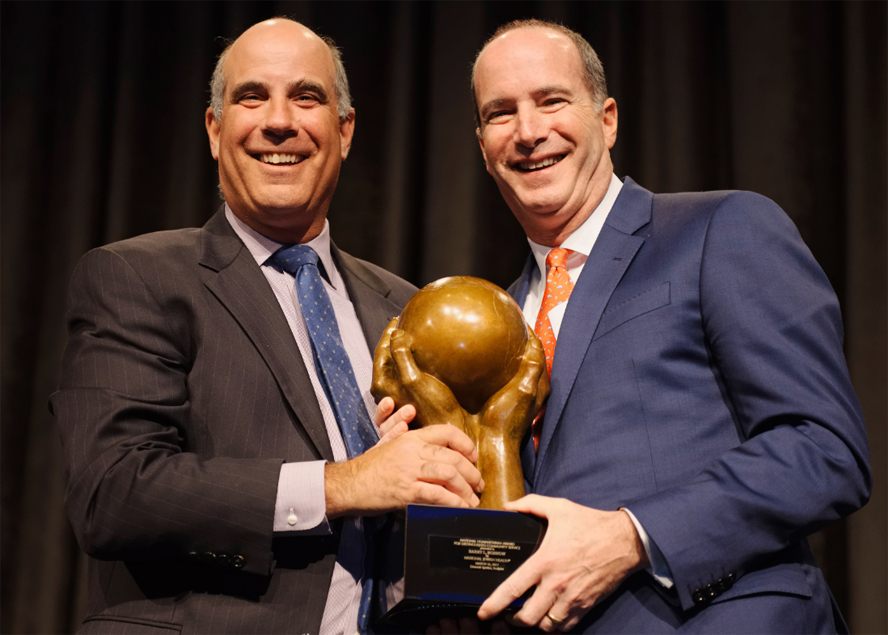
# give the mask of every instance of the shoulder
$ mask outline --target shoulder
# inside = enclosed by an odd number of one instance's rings
[[[416,286],[400,277],[374,264],[367,261],[359,260],[362,264],[386,283],[391,288],[392,292],[390,298],[394,301],[400,303],[405,303],[419,290]]]
[[[773,200],[754,192],[738,190],[721,190],[714,191],[653,194],[653,210],[655,215],[686,216],[692,218],[710,220],[715,218],[723,222],[736,222],[742,224],[766,221],[773,223],[793,225],[788,216]]]
[[[104,294],[113,288],[123,292],[123,287],[144,286],[161,289],[170,286],[181,286],[189,278],[196,279],[201,248],[200,229],[182,229],[145,234],[92,249],[81,258],[73,273],[70,289],[72,293],[84,293],[88,289],[101,289]],[[191,277],[189,271],[195,272]]]
[[[108,244],[88,251],[83,257],[83,262],[105,262],[109,264],[118,263],[118,265],[125,263],[134,268],[139,268],[154,263],[164,263],[168,264],[188,260],[195,261],[200,253],[200,236],[202,229],[190,228],[149,233]]]
[[[357,258],[334,247],[333,251],[340,265],[344,269],[343,273],[347,273],[356,278],[397,305],[402,306],[417,292],[417,287],[396,275],[368,261]]]

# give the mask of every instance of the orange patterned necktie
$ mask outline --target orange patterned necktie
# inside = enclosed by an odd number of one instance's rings
[[[550,378],[556,343],[556,338],[549,317],[549,311],[568,300],[574,286],[565,267],[567,257],[573,251],[565,248],[552,249],[547,255],[546,262],[548,269],[545,291],[534,329],[543,346],[545,352],[547,372]],[[539,414],[533,424],[533,436],[535,448],[538,450],[544,412],[543,409]]]

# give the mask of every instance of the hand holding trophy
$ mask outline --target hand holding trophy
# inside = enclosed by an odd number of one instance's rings
[[[375,354],[372,392],[377,401],[389,395],[398,408],[411,403],[417,411],[413,426],[448,424],[457,426],[475,442],[479,453],[478,467],[486,484],[479,506],[488,509],[501,509],[504,502],[522,497],[525,492],[520,460],[520,443],[549,393],[544,354],[538,339],[527,326],[517,305],[501,288],[487,281],[469,277],[452,277],[438,280],[419,291],[404,309],[400,317],[392,320],[380,341]]]
[[[390,396],[399,408],[411,403],[417,410],[411,428],[445,424],[456,426],[474,441],[478,451],[478,468],[485,483],[478,510],[408,505],[406,518],[404,599],[383,617],[383,626],[396,626],[422,630],[432,622],[473,616],[486,597],[539,546],[546,525],[536,516],[502,511],[504,503],[526,495],[520,457],[522,441],[550,392],[542,344],[527,326],[517,305],[501,288],[487,281],[470,277],[453,277],[439,280],[421,289],[405,307],[400,317],[390,322],[375,351],[372,392],[377,401]]]

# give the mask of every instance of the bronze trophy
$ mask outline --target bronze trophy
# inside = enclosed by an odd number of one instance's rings
[[[478,510],[409,505],[405,520],[405,599],[383,617],[383,625],[421,628],[441,617],[456,617],[473,614],[481,602],[538,547],[545,529],[543,521],[530,515],[501,511],[504,502],[522,497],[526,493],[520,459],[521,443],[549,393],[543,348],[512,298],[495,284],[474,277],[450,277],[428,284],[411,299],[399,317],[391,321],[375,351],[372,392],[377,402],[388,395],[398,407],[413,403],[417,412],[412,427],[446,424],[457,426],[475,442],[479,455],[477,466],[485,482]]]

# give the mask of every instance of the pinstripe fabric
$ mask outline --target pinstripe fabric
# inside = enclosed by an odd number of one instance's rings
[[[83,632],[236,632],[240,633],[317,632],[337,551],[338,536],[273,541],[272,522],[280,463],[333,458],[323,419],[295,342],[276,299],[255,262],[219,212],[204,228],[151,234],[92,251],[83,258],[72,279],[69,301],[69,342],[65,353],[59,390],[51,398],[65,450],[68,485],[66,507],[80,544],[90,556],[88,619]],[[373,347],[387,322],[415,291],[413,287],[379,269],[333,250],[368,341]]]

